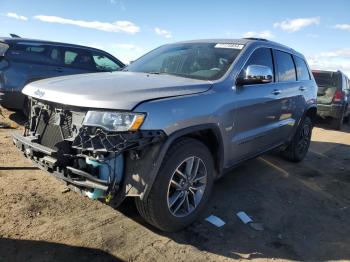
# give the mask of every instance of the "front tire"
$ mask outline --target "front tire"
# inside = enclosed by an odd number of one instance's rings
[[[155,181],[147,198],[142,200],[136,198],[136,206],[141,216],[149,223],[163,231],[171,232],[180,230],[193,222],[198,216],[205,206],[207,202],[213,185],[214,167],[213,159],[210,152],[206,146],[197,140],[189,138],[185,138],[176,142],[168,151],[164,159]]]
[[[283,151],[282,152],[282,156],[286,159],[293,162],[299,162],[303,160],[307,153],[311,142],[311,138],[313,126],[312,120],[307,116],[306,116],[301,123],[297,130],[297,131],[288,147]]]

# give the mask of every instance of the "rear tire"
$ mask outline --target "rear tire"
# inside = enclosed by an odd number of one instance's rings
[[[212,155],[206,146],[197,140],[189,138],[184,138],[175,143],[168,151],[147,198],[142,200],[138,198],[135,199],[137,208],[141,216],[149,223],[163,231],[171,232],[180,230],[192,223],[200,214],[208,200],[213,184],[214,165]]]
[[[313,126],[312,119],[311,121],[310,117],[306,116],[298,128],[291,142],[287,148],[283,151],[282,152],[282,156],[287,160],[294,162],[299,162],[303,160],[307,153],[311,142],[311,138]]]
[[[344,118],[343,123],[345,123],[349,124],[350,122],[349,123],[350,117],[350,113],[348,109],[348,105],[346,105],[345,108],[344,112],[345,111],[349,113],[345,116],[344,114]]]

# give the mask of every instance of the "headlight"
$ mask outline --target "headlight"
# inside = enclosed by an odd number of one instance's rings
[[[139,129],[143,122],[145,118],[145,114],[140,113],[126,112],[114,112],[92,111],[88,111],[84,119],[83,124],[85,126],[94,126],[103,128],[109,131],[135,131]]]

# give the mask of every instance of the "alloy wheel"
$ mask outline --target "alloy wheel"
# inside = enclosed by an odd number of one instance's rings
[[[168,188],[167,197],[167,202],[169,210],[173,216],[178,217],[183,217],[187,216],[193,212],[199,205],[203,197],[206,188],[207,182],[207,170],[205,165],[202,159],[196,156],[192,156],[182,161],[175,170],[170,180]]]

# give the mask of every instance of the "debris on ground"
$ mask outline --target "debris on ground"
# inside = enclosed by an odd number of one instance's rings
[[[247,224],[254,221],[245,213],[246,212],[241,211],[236,214],[244,224]]]
[[[0,122],[0,128],[5,129],[6,128],[10,128],[10,125],[9,124],[4,122]]]
[[[262,223],[258,223],[254,222],[253,221],[245,212],[241,211],[236,214],[244,224],[249,224],[249,226],[253,229],[257,231],[263,231],[264,229],[264,227]]]
[[[214,215],[210,215],[210,216],[205,219],[205,220],[214,225],[218,227],[221,227],[226,224],[223,220],[218,217]]]
[[[14,123],[10,122],[12,123],[3,122],[0,122],[0,129],[17,129],[18,127],[18,125]]]
[[[263,231],[264,229],[264,227],[262,223],[256,223],[253,222],[249,223],[249,226],[253,229],[257,231]]]
[[[70,191],[70,188],[68,187],[66,187],[62,189],[61,192],[62,194],[66,193]]]

